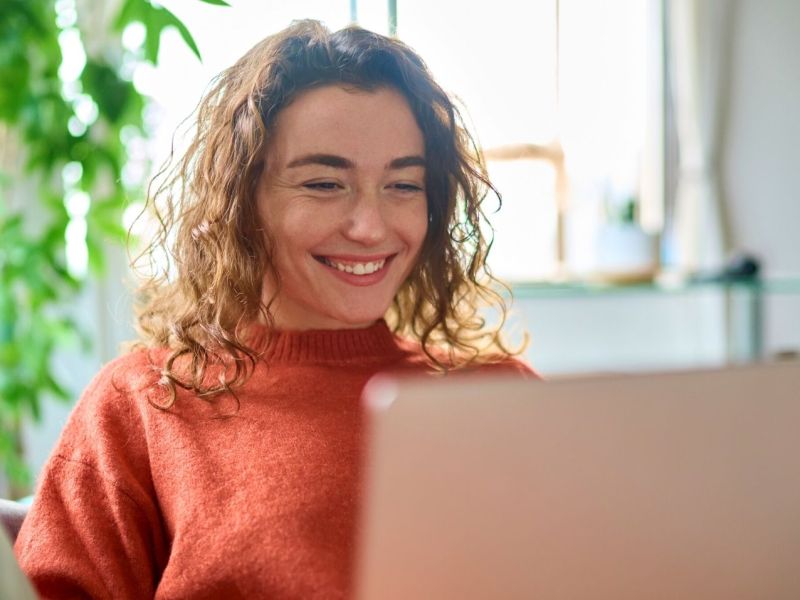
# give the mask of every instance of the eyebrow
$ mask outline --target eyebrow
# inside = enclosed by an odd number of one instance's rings
[[[288,163],[287,168],[295,168],[310,165],[321,165],[339,169],[351,169],[355,167],[355,164],[347,158],[335,155],[317,153],[302,156],[295,159]],[[389,162],[386,168],[394,170],[417,166],[425,167],[426,163],[424,157],[417,155],[410,155],[397,158]]]
[[[353,168],[355,166],[353,162],[341,156],[326,154],[309,154],[292,160],[287,166],[287,168],[294,168],[309,165],[320,165],[343,169]]]

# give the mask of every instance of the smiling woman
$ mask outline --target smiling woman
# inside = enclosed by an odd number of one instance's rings
[[[532,373],[503,346],[498,329],[486,326],[480,315],[481,301],[494,301],[501,315],[505,309],[484,268],[488,246],[480,203],[490,186],[481,159],[449,98],[432,79],[420,58],[404,44],[355,27],[331,33],[316,22],[301,22],[261,42],[221,76],[199,107],[195,139],[152,199],[162,228],[144,257],[170,251],[177,272],[151,278],[143,287],[138,344],[100,371],[80,399],[40,480],[35,501],[19,535],[15,552],[42,597],[143,598],[343,598],[350,592],[358,524],[364,427],[360,395],[367,381],[379,372],[439,372],[473,368]]]
[[[266,325],[266,338],[276,331],[362,327],[384,317],[393,331],[419,341],[430,364],[442,371],[509,358],[498,328],[487,327],[481,312],[489,304],[504,322],[505,306],[486,267],[489,225],[480,206],[491,187],[483,160],[452,101],[432,78],[421,58],[401,42],[353,26],[332,34],[318,23],[307,20],[262,41],[220,76],[199,107],[194,141],[157,190],[153,204],[162,225],[161,235],[149,247],[146,258],[163,252],[174,257],[177,274],[152,278],[143,288],[139,326],[145,342],[174,349],[164,371],[167,384],[213,393],[244,383],[257,358],[249,341],[256,323]],[[229,361],[233,376],[223,384],[204,384],[205,364],[210,360]],[[364,275],[347,278],[347,270],[374,268],[383,261],[374,285]],[[172,366],[179,357],[191,357],[190,379],[181,378]],[[320,258],[338,259],[335,273],[324,263]],[[411,231],[416,220],[428,225]]]

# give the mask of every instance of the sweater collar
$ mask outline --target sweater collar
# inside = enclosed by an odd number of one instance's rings
[[[270,330],[264,325],[253,326],[251,342],[253,348],[263,352],[262,357],[267,363],[282,362],[302,363],[307,362],[341,362],[369,360],[374,361],[394,358],[403,353],[395,335],[390,331],[385,321],[381,319],[371,326],[360,329],[290,331],[286,330]]]

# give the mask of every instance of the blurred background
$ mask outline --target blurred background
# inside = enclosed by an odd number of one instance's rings
[[[0,6],[0,463],[0,496],[27,494],[78,395],[101,365],[118,354],[120,343],[134,337],[131,308],[133,281],[125,248],[126,233],[143,207],[148,181],[172,150],[179,154],[192,124],[188,118],[213,77],[261,39],[300,18],[317,18],[334,30],[352,23],[402,39],[421,54],[441,84],[456,96],[487,157],[490,174],[503,197],[502,211],[491,197],[486,205],[496,232],[490,267],[513,289],[512,331],[531,333],[526,357],[544,376],[684,368],[796,357],[800,346],[800,251],[796,241],[800,220],[800,4],[794,0],[500,0],[485,2],[400,0],[4,0]]]

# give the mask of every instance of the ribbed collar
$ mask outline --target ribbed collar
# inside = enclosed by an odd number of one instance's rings
[[[403,352],[396,337],[389,329],[385,321],[381,319],[367,328],[359,329],[290,331],[277,330],[272,332],[264,325],[252,326],[251,342],[253,347],[263,351],[263,359],[269,363],[280,362],[298,363],[309,362],[329,362],[333,363],[368,360],[373,361],[385,360],[399,357]]]

